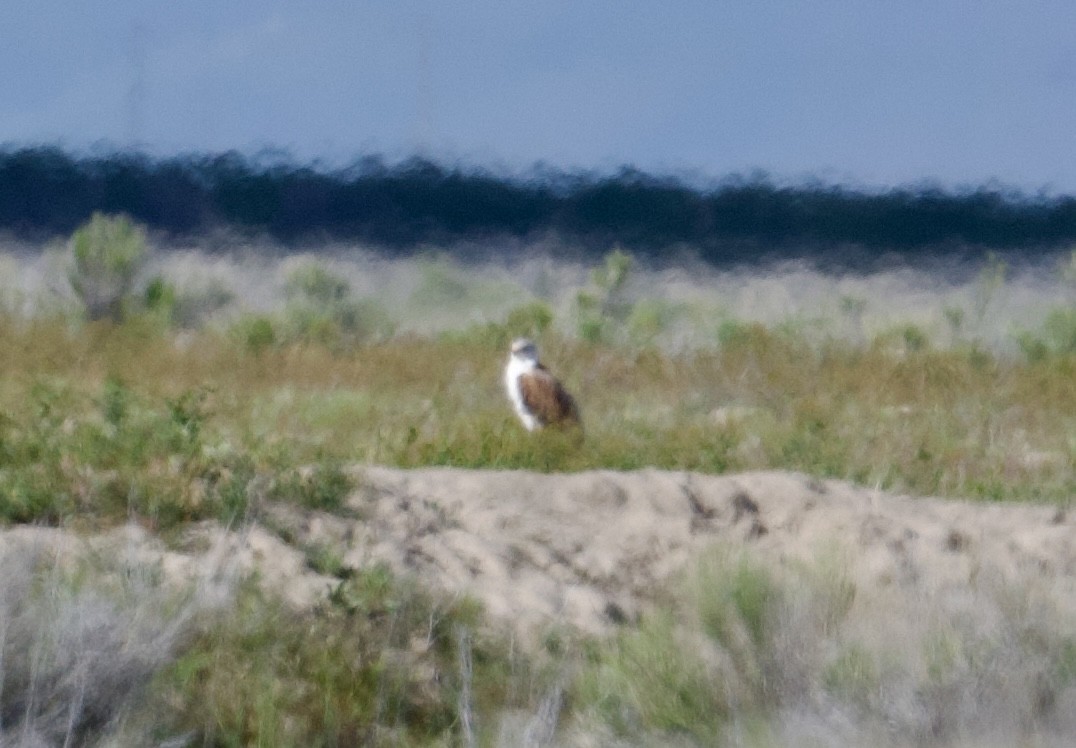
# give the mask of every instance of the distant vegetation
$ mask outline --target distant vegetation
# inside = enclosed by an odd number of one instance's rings
[[[126,214],[155,231],[186,238],[222,226],[268,236],[286,243],[326,239],[361,241],[398,253],[419,245],[496,237],[522,238],[551,232],[598,256],[616,242],[635,254],[659,258],[686,246],[713,264],[808,256],[862,266],[892,255],[908,258],[959,252],[981,255],[984,249],[1030,255],[1076,243],[1076,197],[1028,196],[993,186],[954,192],[930,187],[893,189],[875,194],[822,184],[780,186],[763,178],[729,179],[704,188],[626,168],[612,175],[536,171],[520,178],[415,159],[391,165],[371,157],[339,170],[298,164],[278,158],[250,158],[234,152],[160,159],[125,152],[79,158],[53,147],[0,150],[0,231],[38,238],[68,234],[97,211]]]

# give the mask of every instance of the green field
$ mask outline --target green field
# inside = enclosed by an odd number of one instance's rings
[[[94,315],[71,279],[105,271],[73,268],[67,245],[4,256],[9,284],[0,289],[0,519],[94,532],[134,521],[174,543],[192,522],[211,519],[237,527],[276,501],[337,513],[355,482],[349,466],[369,464],[567,471],[653,467],[716,473],[778,468],[916,495],[1070,505],[1076,493],[1076,260],[1030,274],[990,263],[949,284],[902,272],[841,279],[801,268],[689,274],[637,266],[617,251],[595,269],[533,258],[516,266],[466,265],[439,254],[381,263],[362,252],[252,260],[241,253],[193,264],[189,253],[149,253],[104,312]],[[43,560],[22,569],[27,582],[6,581],[1,727],[35,724],[47,743],[122,745],[184,736],[189,745],[467,744],[464,711],[480,715],[480,744],[497,744],[493,715],[517,710],[528,715],[555,701],[564,720],[582,714],[602,725],[597,738],[710,745],[734,713],[764,716],[775,705],[766,678],[775,647],[761,611],[788,599],[803,581],[774,578],[747,562],[731,564],[701,600],[685,592],[668,606],[671,614],[628,626],[614,642],[551,636],[544,652],[520,653],[467,602],[448,602],[374,567],[348,577],[320,612],[297,613],[249,585],[238,585],[227,604],[210,606],[196,596],[174,599],[144,580],[139,585],[92,566],[84,574],[61,574]],[[535,337],[545,360],[581,403],[586,438],[525,433],[515,420],[502,390],[501,373],[512,336]],[[879,663],[853,647],[813,674],[853,700],[861,682],[880,679]],[[64,647],[83,653],[85,672],[104,680],[113,703],[95,702],[65,680]],[[731,686],[682,653],[693,635],[723,644]],[[1049,628],[1040,651],[1057,655],[1060,679],[1076,675],[1076,642]],[[100,609],[101,630],[128,631],[126,644],[88,636],[72,622]],[[163,644],[138,627],[170,612],[182,623]],[[841,616],[840,589],[817,595],[820,616]],[[941,641],[941,661],[965,656]],[[41,634],[43,621],[56,622],[56,635]],[[94,659],[112,645],[121,655]]]

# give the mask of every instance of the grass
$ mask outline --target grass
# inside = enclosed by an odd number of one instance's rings
[[[698,293],[646,294],[679,283],[616,260],[602,276],[539,264],[509,278],[497,268],[471,273],[444,256],[418,262],[409,280],[400,268],[367,267],[374,281],[349,266],[281,265],[278,304],[227,311],[244,297],[213,278],[196,281],[215,290],[212,311],[164,314],[130,299],[124,323],[83,322],[68,301],[51,306],[21,297],[0,318],[0,521],[98,530],[133,521],[171,538],[202,519],[236,527],[258,521],[265,502],[288,502],[318,512],[344,513],[358,463],[563,471],[652,467],[710,472],[784,468],[914,494],[1069,505],[1076,494],[1076,367],[1071,306],[1057,305],[1003,327],[995,313],[1031,293],[988,266],[957,298],[933,297],[935,320],[881,313],[894,292],[845,279],[822,288],[833,309],[755,309],[764,299],[794,300],[816,276],[741,277],[740,298],[731,307]],[[489,626],[475,604],[422,589],[380,567],[353,569],[330,544],[304,547],[308,566],[336,580],[318,610],[297,611],[252,581],[234,586],[221,606],[160,589],[147,578],[89,566],[81,577],[22,560],[1,584],[0,738],[56,744],[355,745],[540,744],[539,733],[587,743],[796,745],[800,735],[817,735],[819,744],[868,744],[896,733],[929,745],[986,735],[979,725],[1052,725],[1074,694],[1076,630],[1032,590],[976,581],[968,599],[858,590],[833,558],[779,567],[717,549],[657,599],[657,608],[604,641],[552,634],[543,650],[525,652]],[[511,413],[500,381],[508,341],[518,333],[537,337],[545,359],[581,403],[586,435],[524,432]],[[376,296],[379,282],[413,302],[410,312]],[[711,274],[704,279],[733,296],[732,278]],[[896,620],[913,622],[900,636],[881,636]]]
[[[0,584],[0,734],[8,745],[191,745],[246,746],[453,745],[460,717],[458,696],[465,687],[481,734],[488,735],[495,725],[484,721],[501,710],[526,705],[535,676],[525,658],[511,650],[506,639],[482,628],[480,608],[465,598],[443,599],[395,577],[384,567],[372,566],[340,582],[317,611],[297,611],[251,581],[226,576],[208,587],[195,580],[188,588],[167,584],[155,566],[125,558],[122,549],[72,554],[62,561],[47,543],[30,540],[16,547],[9,544],[2,558],[7,572]],[[471,669],[465,677],[459,668],[459,646],[466,646]],[[221,569],[209,569],[207,578],[221,574]]]
[[[154,681],[183,651],[192,622],[200,616],[211,615],[219,604],[213,593],[168,589],[155,568],[125,560],[122,554],[83,554],[80,562],[61,561],[46,541],[24,536],[21,543],[7,541],[2,558],[5,572],[0,588],[0,674],[0,715],[5,745],[101,745],[125,735],[119,744],[148,744],[132,723]]]
[[[859,589],[823,554],[810,563],[778,567],[742,552],[719,548],[704,556],[680,587],[667,591],[663,607],[611,639],[591,647],[575,683],[572,706],[579,724],[633,744],[748,745],[1061,745],[1064,738],[1051,738],[1051,725],[1065,722],[1065,703],[1076,694],[1071,666],[1074,638],[1071,622],[1033,588],[1019,587],[985,573],[966,596],[909,589],[884,591]]]
[[[651,349],[584,343],[548,331],[541,338],[543,354],[582,404],[586,436],[581,444],[560,434],[527,435],[515,422],[500,387],[504,351],[489,340],[406,338],[339,351],[315,344],[275,346],[252,353],[211,330],[186,334],[182,343],[138,324],[73,326],[66,321],[0,319],[0,342],[9,353],[0,363],[0,515],[12,521],[61,522],[74,515],[124,520],[133,515],[164,526],[206,517],[234,522],[260,497],[288,494],[307,506],[333,509],[348,489],[343,464],[369,462],[408,467],[426,465],[557,470],[661,468],[719,472],[754,469],[789,469],[907,492],[979,499],[1069,502],[1076,491],[1076,362],[1071,353],[1027,361],[977,349],[896,351],[883,344],[862,347],[835,341],[818,348],[756,324],[711,350],[674,355]]]
[[[140,373],[138,369],[90,360],[85,351],[72,350],[67,377],[53,357],[49,371],[9,371],[0,435],[0,514],[6,521],[58,524],[74,521],[106,525],[134,519],[160,529],[211,517],[228,525],[245,519],[260,500],[284,496],[308,508],[338,509],[352,484],[337,461],[300,451],[301,456],[318,458],[313,465],[304,464],[280,441],[267,441],[227,428],[215,409],[219,400],[213,388],[176,381],[160,389],[146,387],[144,381],[127,382],[104,371]],[[154,355],[153,342],[136,338],[123,349],[125,355]],[[105,356],[118,349],[107,335],[100,339]],[[103,378],[95,382],[89,370],[99,363]],[[35,327],[24,332],[42,341],[42,329]],[[66,330],[52,331],[66,338]]]
[[[165,702],[181,704],[165,731],[189,735],[196,744],[285,746],[450,744],[457,717],[455,697],[461,686],[456,669],[454,626],[474,626],[476,610],[464,601],[445,605],[407,584],[397,583],[383,568],[375,567],[339,585],[316,616],[299,614],[250,587],[240,592],[236,608],[223,620],[217,619],[198,633],[190,647],[161,676]],[[478,642],[478,680],[491,682],[484,663],[498,661]]]

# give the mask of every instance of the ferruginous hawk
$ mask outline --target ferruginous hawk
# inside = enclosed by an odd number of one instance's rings
[[[520,419],[530,432],[547,426],[580,426],[580,420],[577,405],[572,397],[561,384],[539,361],[537,348],[531,340],[522,338],[513,341],[510,355],[505,371],[505,383],[508,394]]]

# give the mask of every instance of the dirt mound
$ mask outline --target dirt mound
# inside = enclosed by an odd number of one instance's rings
[[[416,575],[433,588],[472,595],[483,602],[491,616],[510,623],[522,633],[561,624],[597,634],[633,617],[701,551],[716,544],[751,547],[754,552],[779,564],[836,552],[850,577],[862,588],[911,587],[928,594],[965,586],[985,567],[1014,583],[1031,578],[1065,610],[1076,611],[1076,550],[1072,519],[1056,507],[984,504],[894,495],[788,472],[763,472],[723,476],[649,470],[627,473],[607,471],[549,475],[512,471],[368,468],[361,472],[362,487],[348,503],[361,519],[346,522],[325,516],[292,514],[289,523],[301,543],[331,544],[340,550],[345,564],[358,568],[373,562],[386,562],[399,572]]]
[[[133,560],[158,562],[168,578],[203,581],[257,570],[260,580],[299,607],[317,604],[337,582],[333,577],[315,572],[308,561],[311,548],[328,549],[344,566],[357,569],[379,561],[436,589],[476,597],[491,616],[524,634],[562,625],[597,634],[634,617],[704,549],[716,545],[746,548],[775,563],[808,561],[821,553],[837,553],[846,572],[861,589],[913,589],[927,595],[964,588],[985,568],[1015,584],[1033,583],[1064,612],[1076,614],[1076,527],[1067,512],[1053,507],[973,503],[895,495],[786,472],[761,472],[722,476],[652,470],[548,475],[522,472],[445,469],[402,470],[372,467],[357,469],[360,486],[348,501],[353,518],[272,506],[259,523],[235,532],[210,524],[191,530],[191,541],[174,551],[133,524],[103,536],[73,542],[70,533],[48,528],[18,527],[0,534],[0,547],[31,546],[64,555],[76,548],[117,548]]]

